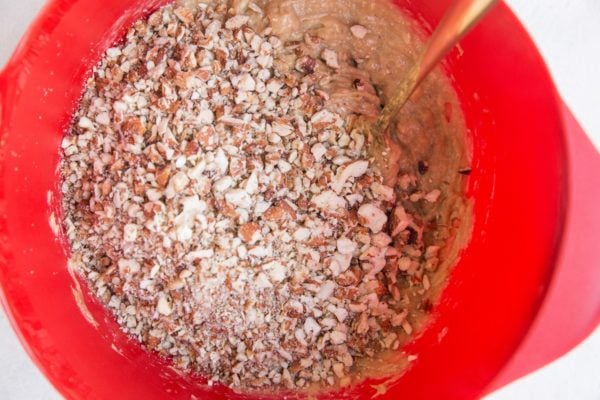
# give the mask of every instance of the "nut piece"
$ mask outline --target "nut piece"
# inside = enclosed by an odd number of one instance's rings
[[[335,51],[328,49],[324,49],[321,54],[321,58],[325,61],[326,65],[330,67],[335,69],[339,69],[340,67],[337,54]]]
[[[136,117],[132,117],[127,119],[122,125],[121,128],[123,132],[126,136],[129,135],[144,135],[145,129],[140,119]]]
[[[374,182],[371,186],[371,189],[374,194],[378,196],[379,199],[384,200],[389,202],[393,202],[395,201],[395,197],[394,190],[393,188],[382,184],[378,182]]]
[[[351,33],[357,38],[359,39],[363,39],[366,35],[368,32],[368,31],[364,26],[360,25],[353,25],[350,29]]]
[[[137,225],[133,224],[126,224],[124,228],[123,239],[126,242],[133,242],[136,240],[137,236]]]
[[[322,301],[329,299],[332,295],[335,287],[335,283],[332,281],[325,281],[321,286],[319,290],[316,295],[316,298]]]
[[[156,310],[161,314],[167,316],[169,316],[172,312],[173,311],[170,303],[167,297],[164,293],[159,294]]]
[[[425,195],[424,199],[429,202],[432,203],[436,202],[439,198],[441,194],[441,192],[439,189],[435,189]]]
[[[300,72],[307,74],[311,74],[315,72],[316,63],[315,59],[309,56],[303,56],[299,58],[298,59],[295,65],[295,69]]]
[[[189,25],[193,20],[193,15],[191,10],[190,10],[186,7],[179,7],[174,10],[174,14],[186,25]]]
[[[342,344],[346,341],[347,337],[348,336],[344,333],[339,331],[333,331],[330,336],[331,341],[333,344],[338,345]]]
[[[268,272],[272,282],[279,283],[283,281],[286,277],[286,270],[285,266],[280,263],[275,261],[272,261],[268,263],[263,265],[263,269]]]
[[[284,207],[283,207],[279,205],[273,205],[275,206],[271,206],[263,215],[263,218],[268,221],[281,221],[287,218],[288,215]]]
[[[88,118],[84,116],[80,118],[78,122],[78,126],[83,129],[93,130],[94,128],[93,122]]]
[[[248,92],[254,91],[256,87],[256,83],[255,81],[250,74],[246,73],[242,74],[239,78],[235,80],[235,84],[233,85],[238,88],[237,89],[241,91]]]
[[[313,204],[319,209],[326,210],[334,212],[340,209],[345,209],[347,204],[346,200],[330,190],[327,190],[318,195],[314,196],[312,199]]]
[[[234,179],[229,176],[224,176],[213,183],[212,187],[213,191],[218,192],[223,192],[230,188],[234,183]]]
[[[231,189],[225,193],[225,200],[229,203],[235,206],[239,207],[243,209],[248,209],[252,206],[253,202],[249,194],[245,190],[239,189]]]
[[[355,274],[351,271],[347,271],[342,274],[338,275],[335,280],[338,285],[346,287],[356,285],[359,281]]]
[[[244,242],[249,244],[253,244],[259,241],[262,237],[259,224],[255,222],[249,222],[240,226],[238,231],[238,235]]]
[[[337,239],[337,246],[338,252],[345,255],[348,254],[353,254],[357,249],[357,244],[351,240],[345,237],[344,237]]]
[[[375,246],[380,248],[384,248],[388,246],[391,242],[392,240],[390,236],[383,232],[380,232],[372,236],[371,244]]]
[[[226,21],[225,26],[228,29],[238,29],[242,27],[244,25],[248,23],[249,19],[249,17],[245,15],[236,15]]]
[[[183,190],[187,185],[189,183],[189,179],[185,173],[181,171],[179,171],[173,176],[169,182],[169,185],[174,191],[179,192]]]
[[[320,162],[322,158],[326,153],[327,151],[326,147],[322,144],[320,143],[316,143],[316,144],[312,146],[311,151],[312,155],[313,155],[316,162]]]
[[[166,187],[169,180],[171,169],[170,165],[169,165],[165,167],[161,169],[160,169],[155,178],[157,183],[161,187]]]
[[[272,128],[273,132],[282,137],[286,137],[293,133],[294,129],[289,123],[285,123],[280,121],[276,121],[272,124]]]
[[[374,233],[380,232],[383,228],[387,221],[387,217],[385,213],[380,209],[372,203],[368,203],[361,206],[358,211],[359,222],[364,226],[368,228]]]
[[[306,228],[299,228],[294,232],[293,237],[296,241],[301,242],[305,241],[306,240],[310,237],[310,230]]]
[[[405,210],[402,206],[398,205],[395,208],[392,214],[391,228],[392,232],[390,236],[395,237],[407,228],[412,224],[412,218],[407,214]]]
[[[312,317],[308,317],[305,321],[303,328],[304,328],[304,332],[309,336],[313,338],[317,337],[321,330],[321,328],[319,324]]]
[[[351,178],[358,178],[364,175],[367,170],[369,165],[368,161],[364,160],[359,160],[350,163],[344,166],[341,166],[338,170],[335,178],[332,184],[332,188],[335,192],[339,194],[342,190],[347,180]]]
[[[333,275],[334,276],[338,276],[349,268],[352,260],[352,254],[343,254],[336,252],[331,258],[330,265],[330,269]]]

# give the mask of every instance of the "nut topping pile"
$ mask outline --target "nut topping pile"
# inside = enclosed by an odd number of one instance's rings
[[[424,224],[405,210],[398,201],[414,185],[415,176],[404,176],[397,188],[387,187],[371,166],[364,137],[352,128],[352,115],[342,116],[324,107],[327,94],[315,88],[308,65],[316,60],[298,59],[293,74],[274,67],[285,44],[267,30],[255,33],[248,25],[249,15],[229,15],[225,4],[214,7],[202,4],[194,8],[169,5],[132,26],[123,44],[109,49],[89,80],[69,134],[64,138],[61,164],[64,224],[72,252],[70,262],[89,282],[91,288],[116,317],[122,328],[148,348],[172,359],[177,368],[196,371],[227,385],[258,389],[276,386],[299,388],[314,384],[348,384],[357,358],[369,357],[388,349],[397,350],[413,331],[406,287],[430,288],[427,271],[437,268],[439,247],[423,245]],[[334,75],[339,66],[335,52],[326,50],[321,57]],[[436,202],[440,191],[419,195],[413,201]],[[355,36],[365,36],[363,27],[352,28]],[[247,13],[261,12],[255,5]]]

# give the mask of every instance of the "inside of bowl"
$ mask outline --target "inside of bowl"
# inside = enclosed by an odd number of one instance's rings
[[[446,67],[455,84],[465,115],[474,151],[468,193],[474,205],[473,234],[435,311],[434,323],[404,350],[418,357],[401,378],[385,382],[370,380],[342,394],[347,398],[408,395],[412,398],[476,398],[501,369],[523,337],[543,296],[552,268],[563,219],[565,174],[561,125],[556,107],[555,94],[543,62],[523,29],[503,4],[472,33],[451,56]],[[104,50],[124,33],[131,23],[166,1],[88,0],[56,0],[49,3],[4,72],[1,103],[0,212],[0,278],[2,300],[25,347],[44,373],[65,396],[72,398],[218,399],[225,396],[246,398],[220,386],[208,386],[203,378],[176,373],[165,360],[143,351],[139,345],[122,334],[114,321],[67,269],[65,243],[56,237],[60,219],[57,167],[60,142],[76,106],[85,78]],[[421,2],[403,1],[397,3],[425,25],[434,26],[450,0]],[[323,397],[341,398],[341,393],[331,393]]]

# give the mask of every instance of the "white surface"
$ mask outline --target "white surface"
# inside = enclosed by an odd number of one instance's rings
[[[546,58],[561,93],[596,145],[600,147],[600,50],[600,0],[507,0],[531,32]],[[561,400],[565,399],[600,400],[600,329],[598,331],[565,357],[487,397],[486,400],[513,400],[528,399]],[[0,313],[0,400],[51,400],[61,398],[34,366],[20,346],[2,311]],[[43,3],[43,0],[0,0],[0,65],[3,65],[25,29]]]

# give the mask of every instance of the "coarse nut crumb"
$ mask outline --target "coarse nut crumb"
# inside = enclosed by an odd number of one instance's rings
[[[276,386],[303,388],[311,383],[348,385],[354,361],[399,346],[400,335],[412,335],[407,288],[429,289],[431,282],[424,272],[437,266],[440,246],[424,246],[423,224],[395,201],[401,195],[434,204],[443,193],[437,189],[421,194],[407,192],[417,181],[412,175],[401,178],[397,187],[384,186],[383,179],[371,165],[364,138],[348,119],[323,105],[327,94],[315,85],[315,69],[324,62],[330,75],[346,67],[335,51],[327,48],[316,54],[296,54],[287,70],[276,67],[287,53],[281,40],[267,32],[255,32],[249,25],[249,15],[227,13],[226,8],[201,3],[194,7],[168,5],[133,25],[123,43],[108,50],[88,81],[79,109],[64,141],[61,165],[64,225],[72,251],[70,261],[87,280],[99,299],[111,310],[122,329],[149,349],[171,359],[178,369],[196,371],[227,385],[258,389]],[[363,39],[369,31],[356,24],[349,29],[356,38]],[[248,14],[263,15],[261,7],[250,2]],[[316,38],[306,37],[307,45],[314,45]]]

